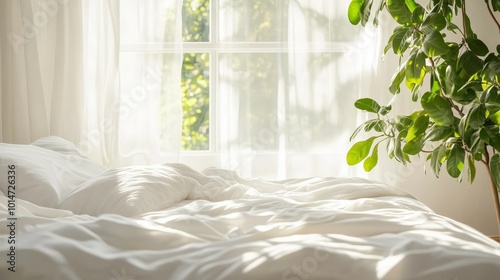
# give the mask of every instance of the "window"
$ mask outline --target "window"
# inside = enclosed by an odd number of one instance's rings
[[[248,174],[261,174],[254,171],[258,168],[272,174],[282,174],[271,168],[301,170],[306,158],[311,169],[316,169],[326,161],[343,159],[350,143],[346,140],[359,122],[357,114],[352,105],[362,92],[370,89],[367,81],[378,51],[376,42],[372,44],[371,38],[359,45],[360,34],[346,20],[345,15],[350,1],[312,0],[181,0],[150,1],[128,0],[120,4],[121,36],[120,72],[122,100],[132,108],[143,106],[141,110],[133,111],[125,122],[131,129],[122,133],[128,147],[148,147],[152,141],[165,154],[179,155],[179,161],[200,169],[207,166],[216,166],[232,169],[246,168]],[[136,102],[141,96],[133,87],[159,71],[166,72],[158,82],[162,92],[155,91],[151,100]],[[137,9],[141,9],[139,14],[148,16],[137,17]],[[156,85],[142,82],[148,87]]]
[[[185,0],[183,3],[182,12],[183,24],[182,31],[183,49],[184,51],[183,58],[181,84],[182,92],[182,99],[183,119],[181,145],[183,150],[210,150],[210,83],[211,72],[210,59],[211,55],[209,47],[210,39],[210,24],[209,22],[210,0]]]
[[[215,150],[218,142],[215,121],[214,114],[209,114],[218,106],[217,111],[230,109],[221,107],[226,101],[219,98],[231,98],[230,93],[237,94],[245,105],[238,109],[239,116],[251,120],[251,124],[243,133],[242,138],[258,137],[259,132],[269,126],[269,120],[276,118],[278,107],[277,89],[286,90],[291,85],[283,83],[278,76],[283,74],[282,68],[287,66],[289,59],[289,16],[298,16],[299,24],[313,28],[318,28],[321,32],[305,32],[312,37],[296,40],[301,42],[300,51],[314,57],[317,62],[327,65],[343,54],[339,51],[338,42],[346,42],[353,39],[346,29],[338,29],[335,33],[322,32],[340,24],[345,8],[345,4],[333,4],[328,1],[317,1],[323,4],[303,8],[299,7],[301,0],[296,4],[286,0],[185,0],[183,4],[183,42],[184,60],[182,74],[183,98],[183,111],[184,117],[182,143],[183,150]],[[270,138],[260,142],[267,148],[275,148],[278,144],[278,137],[266,136]],[[221,104],[213,104],[215,100],[219,100]],[[263,104],[261,100],[270,101]],[[312,123],[318,120],[308,120]],[[294,143],[298,146],[304,143]]]

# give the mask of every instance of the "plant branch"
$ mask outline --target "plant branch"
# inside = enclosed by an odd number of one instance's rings
[[[490,184],[493,196],[496,213],[498,229],[499,234],[500,232],[500,203],[498,191],[493,178],[493,174],[491,173],[490,166],[490,161],[489,154],[487,150],[485,150],[485,154],[486,158],[485,160],[485,164],[488,174],[490,182]]]
[[[500,24],[496,18],[489,4],[489,1],[485,1],[488,11],[493,20],[497,26],[497,27],[500,33]],[[465,3],[464,4],[465,6]]]
[[[439,85],[440,90],[442,97],[448,101],[454,110],[458,113],[460,117],[462,117],[466,114],[463,113],[463,110],[458,107],[450,98],[446,97],[445,93],[444,92],[444,88],[439,79],[436,76],[436,80]],[[438,75],[434,73],[437,71],[435,64],[435,63],[432,57],[429,58],[429,59],[431,63],[431,67],[433,71],[432,74],[437,76]]]
[[[453,109],[458,113],[460,117],[464,117],[465,114],[463,113],[462,109],[459,108],[458,105],[455,104],[450,98],[446,97],[444,97],[445,99],[449,101]]]
[[[462,23],[464,32],[468,31],[467,30],[465,19],[466,17],[466,0],[463,0],[462,3],[462,7],[461,11],[462,15]],[[466,35],[463,33],[462,33],[465,39]]]

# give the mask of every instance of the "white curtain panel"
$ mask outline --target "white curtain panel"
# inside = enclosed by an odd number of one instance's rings
[[[182,120],[181,92],[182,42],[182,0],[129,0],[120,2],[121,7],[120,32],[120,96],[121,100],[119,126],[120,143],[118,147],[121,158],[120,165],[145,164],[161,162],[177,162],[180,147]]]
[[[1,117],[0,138],[1,142],[28,143],[46,135],[57,135],[76,143],[84,154],[109,167],[179,161],[179,155],[189,155],[184,162],[199,168],[214,166],[236,170],[245,176],[279,179],[290,177],[331,176],[361,176],[384,180],[384,167],[367,174],[359,167],[349,167],[345,162],[346,152],[352,144],[348,140],[351,133],[367,116],[354,109],[353,102],[363,96],[386,95],[385,84],[390,77],[380,77],[378,64],[381,52],[381,29],[364,29],[350,25],[345,16],[350,1],[310,0],[212,0],[211,20],[212,44],[216,54],[211,60],[216,62],[217,76],[212,78],[210,139],[214,140],[208,152],[180,152],[182,116],[180,84],[182,61],[182,0],[110,0],[104,1],[82,0],[21,0],[17,1],[0,1],[0,95]]]
[[[164,0],[132,1],[109,0],[105,1],[81,0],[22,0],[18,1],[0,1],[0,11],[1,103],[0,141],[14,143],[29,143],[43,136],[57,135],[76,143],[84,154],[107,166],[150,163],[161,160],[175,160],[179,151],[182,114],[180,100],[180,72],[182,60],[181,37],[181,1]],[[173,52],[165,53],[160,49],[170,42],[176,46]],[[159,125],[167,128],[169,135],[161,135]],[[142,52],[144,48],[151,50],[146,53]],[[160,153],[160,141],[164,147]]]
[[[254,176],[273,179],[309,176],[368,176],[360,168],[347,166],[345,156],[351,144],[348,137],[367,115],[358,113],[353,104],[357,98],[385,92],[381,90],[374,91],[377,82],[376,73],[381,52],[379,29],[364,30],[350,25],[346,18],[349,1],[287,0],[274,1],[234,0],[219,0],[219,39],[222,44],[248,46],[248,51],[222,50],[219,55],[218,95],[220,100],[218,128],[220,132],[222,160],[223,167],[237,170],[244,176]],[[263,21],[256,20],[256,14],[265,14],[268,28],[262,28]],[[256,9],[259,4],[266,13]]]
[[[84,109],[83,128],[80,140],[75,143],[84,154],[101,163],[109,166],[116,165],[120,157],[117,147],[121,137],[119,124],[120,116],[119,107],[121,103],[119,83],[119,28],[119,0],[104,1],[82,0],[81,7],[83,16],[80,24],[84,30],[82,49],[78,51],[84,53],[83,76],[84,82],[82,96],[84,101],[78,105]],[[55,134],[51,130],[49,134]],[[65,75],[72,75],[71,72]]]
[[[1,138],[2,142],[27,143],[50,133],[60,135],[72,141],[78,141],[81,135],[84,113],[83,102],[84,98],[83,75],[83,33],[81,1],[23,1],[0,1],[0,45],[2,61],[1,68],[1,118]]]

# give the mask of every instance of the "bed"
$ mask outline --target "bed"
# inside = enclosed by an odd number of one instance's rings
[[[0,144],[0,225],[0,279],[113,279],[117,280],[144,279],[438,279],[500,279],[500,245],[471,227],[437,214],[406,192],[386,185],[359,178],[307,178],[276,181],[242,178],[234,171],[212,168],[199,172],[181,164],[164,164],[107,169],[82,156],[73,144],[58,137],[45,137],[28,145]]]

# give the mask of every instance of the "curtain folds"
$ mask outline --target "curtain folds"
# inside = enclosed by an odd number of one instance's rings
[[[181,94],[182,40],[182,0],[111,0],[103,1],[81,0],[21,0],[17,1],[0,1],[0,104],[1,108],[0,137],[1,142],[29,143],[43,136],[58,135],[75,143],[87,156],[109,167],[179,161],[182,118]],[[363,29],[349,25],[345,17],[349,1],[311,0],[217,0],[215,26],[211,26],[211,32],[217,32],[211,59],[217,67],[216,77],[212,77],[211,117],[212,150],[198,159],[195,151],[190,157],[200,167],[216,166],[237,170],[244,176],[280,179],[291,177],[330,176],[367,176],[383,180],[382,168],[368,175],[358,167],[348,167],[344,157],[351,144],[348,140],[351,133],[366,117],[355,110],[352,103],[362,96],[376,97],[384,92],[377,77],[381,38],[380,29]],[[237,50],[230,46],[246,46]]]
[[[245,1],[249,5],[243,9],[234,1],[220,1],[220,13],[224,15],[219,18],[221,42],[248,44],[248,52],[241,53],[221,50],[219,57],[218,95],[225,102],[220,104],[220,116],[217,128],[221,130],[221,163],[224,167],[237,170],[245,176],[279,179],[294,177],[325,176],[367,176],[362,168],[347,166],[345,156],[350,146],[349,137],[366,115],[358,113],[353,104],[361,96],[373,96],[379,93],[373,91],[377,86],[376,72],[380,58],[380,30],[359,28],[350,25],[345,17],[349,1],[324,1],[302,0],[267,1],[268,7],[260,3],[269,24],[263,28],[261,21],[255,20],[260,11],[252,7],[257,1]],[[261,50],[254,50],[255,46],[262,46]]]
[[[83,98],[83,81],[82,26],[80,22],[82,16],[81,1],[0,1],[0,14],[2,70],[1,84],[2,108],[2,142],[28,143],[33,140],[51,133],[60,135],[72,141],[77,141],[81,133],[83,113],[81,103]]]
[[[145,54],[136,52],[150,43],[162,44],[169,42],[181,46],[181,1],[125,1],[113,0],[103,1],[81,0],[22,0],[18,1],[0,1],[0,11],[1,103],[0,141],[15,143],[29,143],[43,136],[57,135],[73,142],[87,155],[99,162],[108,166],[150,163],[164,159],[175,160],[179,151],[180,124],[182,119],[180,99],[179,78],[182,59],[182,48],[178,47],[168,55],[154,50]],[[168,105],[169,115],[159,122],[162,102]],[[169,136],[162,136],[159,129],[160,124],[168,128]],[[160,137],[165,148],[160,151]]]
[[[182,61],[182,39],[181,35],[182,25],[181,13],[182,9],[182,0],[157,0],[151,1],[132,0],[120,2],[121,6],[120,35],[121,39],[120,56],[120,73],[121,77],[120,92],[122,101],[120,105],[120,142],[118,147],[121,157],[120,165],[145,164],[177,161],[181,145],[180,140],[182,120],[181,91],[180,84]]]

